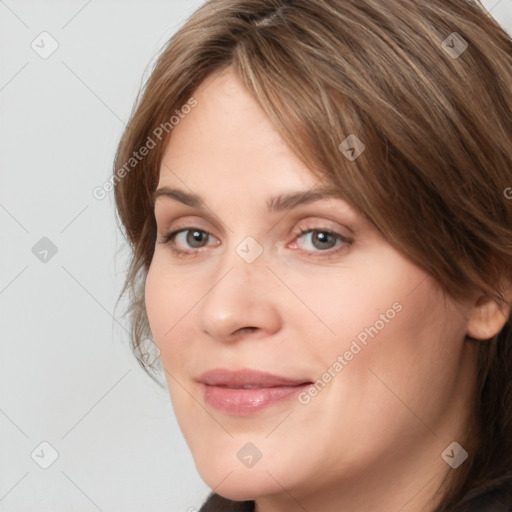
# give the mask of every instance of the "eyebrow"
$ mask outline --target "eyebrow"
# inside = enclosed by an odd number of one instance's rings
[[[300,205],[309,203],[323,199],[332,198],[343,199],[339,189],[332,187],[326,187],[312,189],[305,191],[294,192],[283,194],[270,198],[266,203],[269,212],[278,212],[292,209]],[[161,187],[154,192],[152,196],[153,205],[155,205],[157,200],[161,198],[173,199],[188,206],[200,209],[206,209],[206,205],[203,199],[196,194],[187,192],[176,188],[165,187]]]

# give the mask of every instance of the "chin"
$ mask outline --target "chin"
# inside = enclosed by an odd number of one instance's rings
[[[218,494],[225,498],[236,501],[254,500],[266,496],[282,492],[282,488],[265,470],[245,469],[234,469],[224,472],[219,471],[218,468],[208,468],[208,471],[198,470],[200,475],[204,482]],[[274,472],[270,471],[271,475]]]

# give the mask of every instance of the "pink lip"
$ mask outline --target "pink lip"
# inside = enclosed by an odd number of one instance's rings
[[[255,370],[245,369],[235,371],[219,368],[204,373],[198,378],[204,394],[205,401],[212,407],[226,414],[245,416],[256,412],[264,408],[295,396],[313,383],[306,378],[294,379]],[[254,389],[241,389],[242,385],[258,386]]]

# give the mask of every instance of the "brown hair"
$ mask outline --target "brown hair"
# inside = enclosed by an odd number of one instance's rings
[[[183,113],[197,87],[210,74],[232,65],[286,142],[319,179],[327,179],[338,187],[346,200],[369,219],[392,244],[434,277],[451,297],[460,298],[473,291],[484,293],[503,306],[506,302],[502,283],[512,281],[512,201],[506,191],[512,191],[512,40],[476,0],[211,0],[195,12],[166,45],[140,94],[118,148],[115,161],[115,197],[118,214],[133,253],[122,296],[129,290],[133,348],[151,335],[144,304],[144,283],[154,250],[156,227],[151,196],[158,182],[161,159],[178,113]],[[446,482],[442,502],[435,511],[461,511],[469,499],[497,484],[512,483],[512,337],[510,317],[500,334],[480,344],[478,390],[474,406],[476,429],[466,446],[475,446],[468,459]],[[253,510],[254,502],[232,502],[212,493],[201,510]],[[348,157],[341,142],[354,134],[366,147],[356,159]],[[129,169],[125,166],[140,147],[149,147],[150,139],[155,145]]]

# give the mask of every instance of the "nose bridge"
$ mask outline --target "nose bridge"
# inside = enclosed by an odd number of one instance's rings
[[[215,280],[201,302],[199,313],[202,330],[214,337],[220,339],[228,339],[235,332],[246,327],[250,327],[272,332],[278,328],[280,321],[277,306],[268,290],[269,282],[272,276],[266,267],[267,261],[263,253],[263,247],[252,237],[246,237],[237,245],[226,252],[223,256]]]
[[[236,295],[240,295],[248,301],[252,300],[250,291],[256,288],[260,289],[264,287],[265,281],[269,279],[269,274],[266,266],[269,262],[266,254],[264,254],[263,246],[253,236],[246,236],[239,242],[228,248],[222,257],[218,269],[218,279],[215,281],[219,286],[215,285],[219,292],[227,291]],[[224,285],[220,287],[221,279]]]

